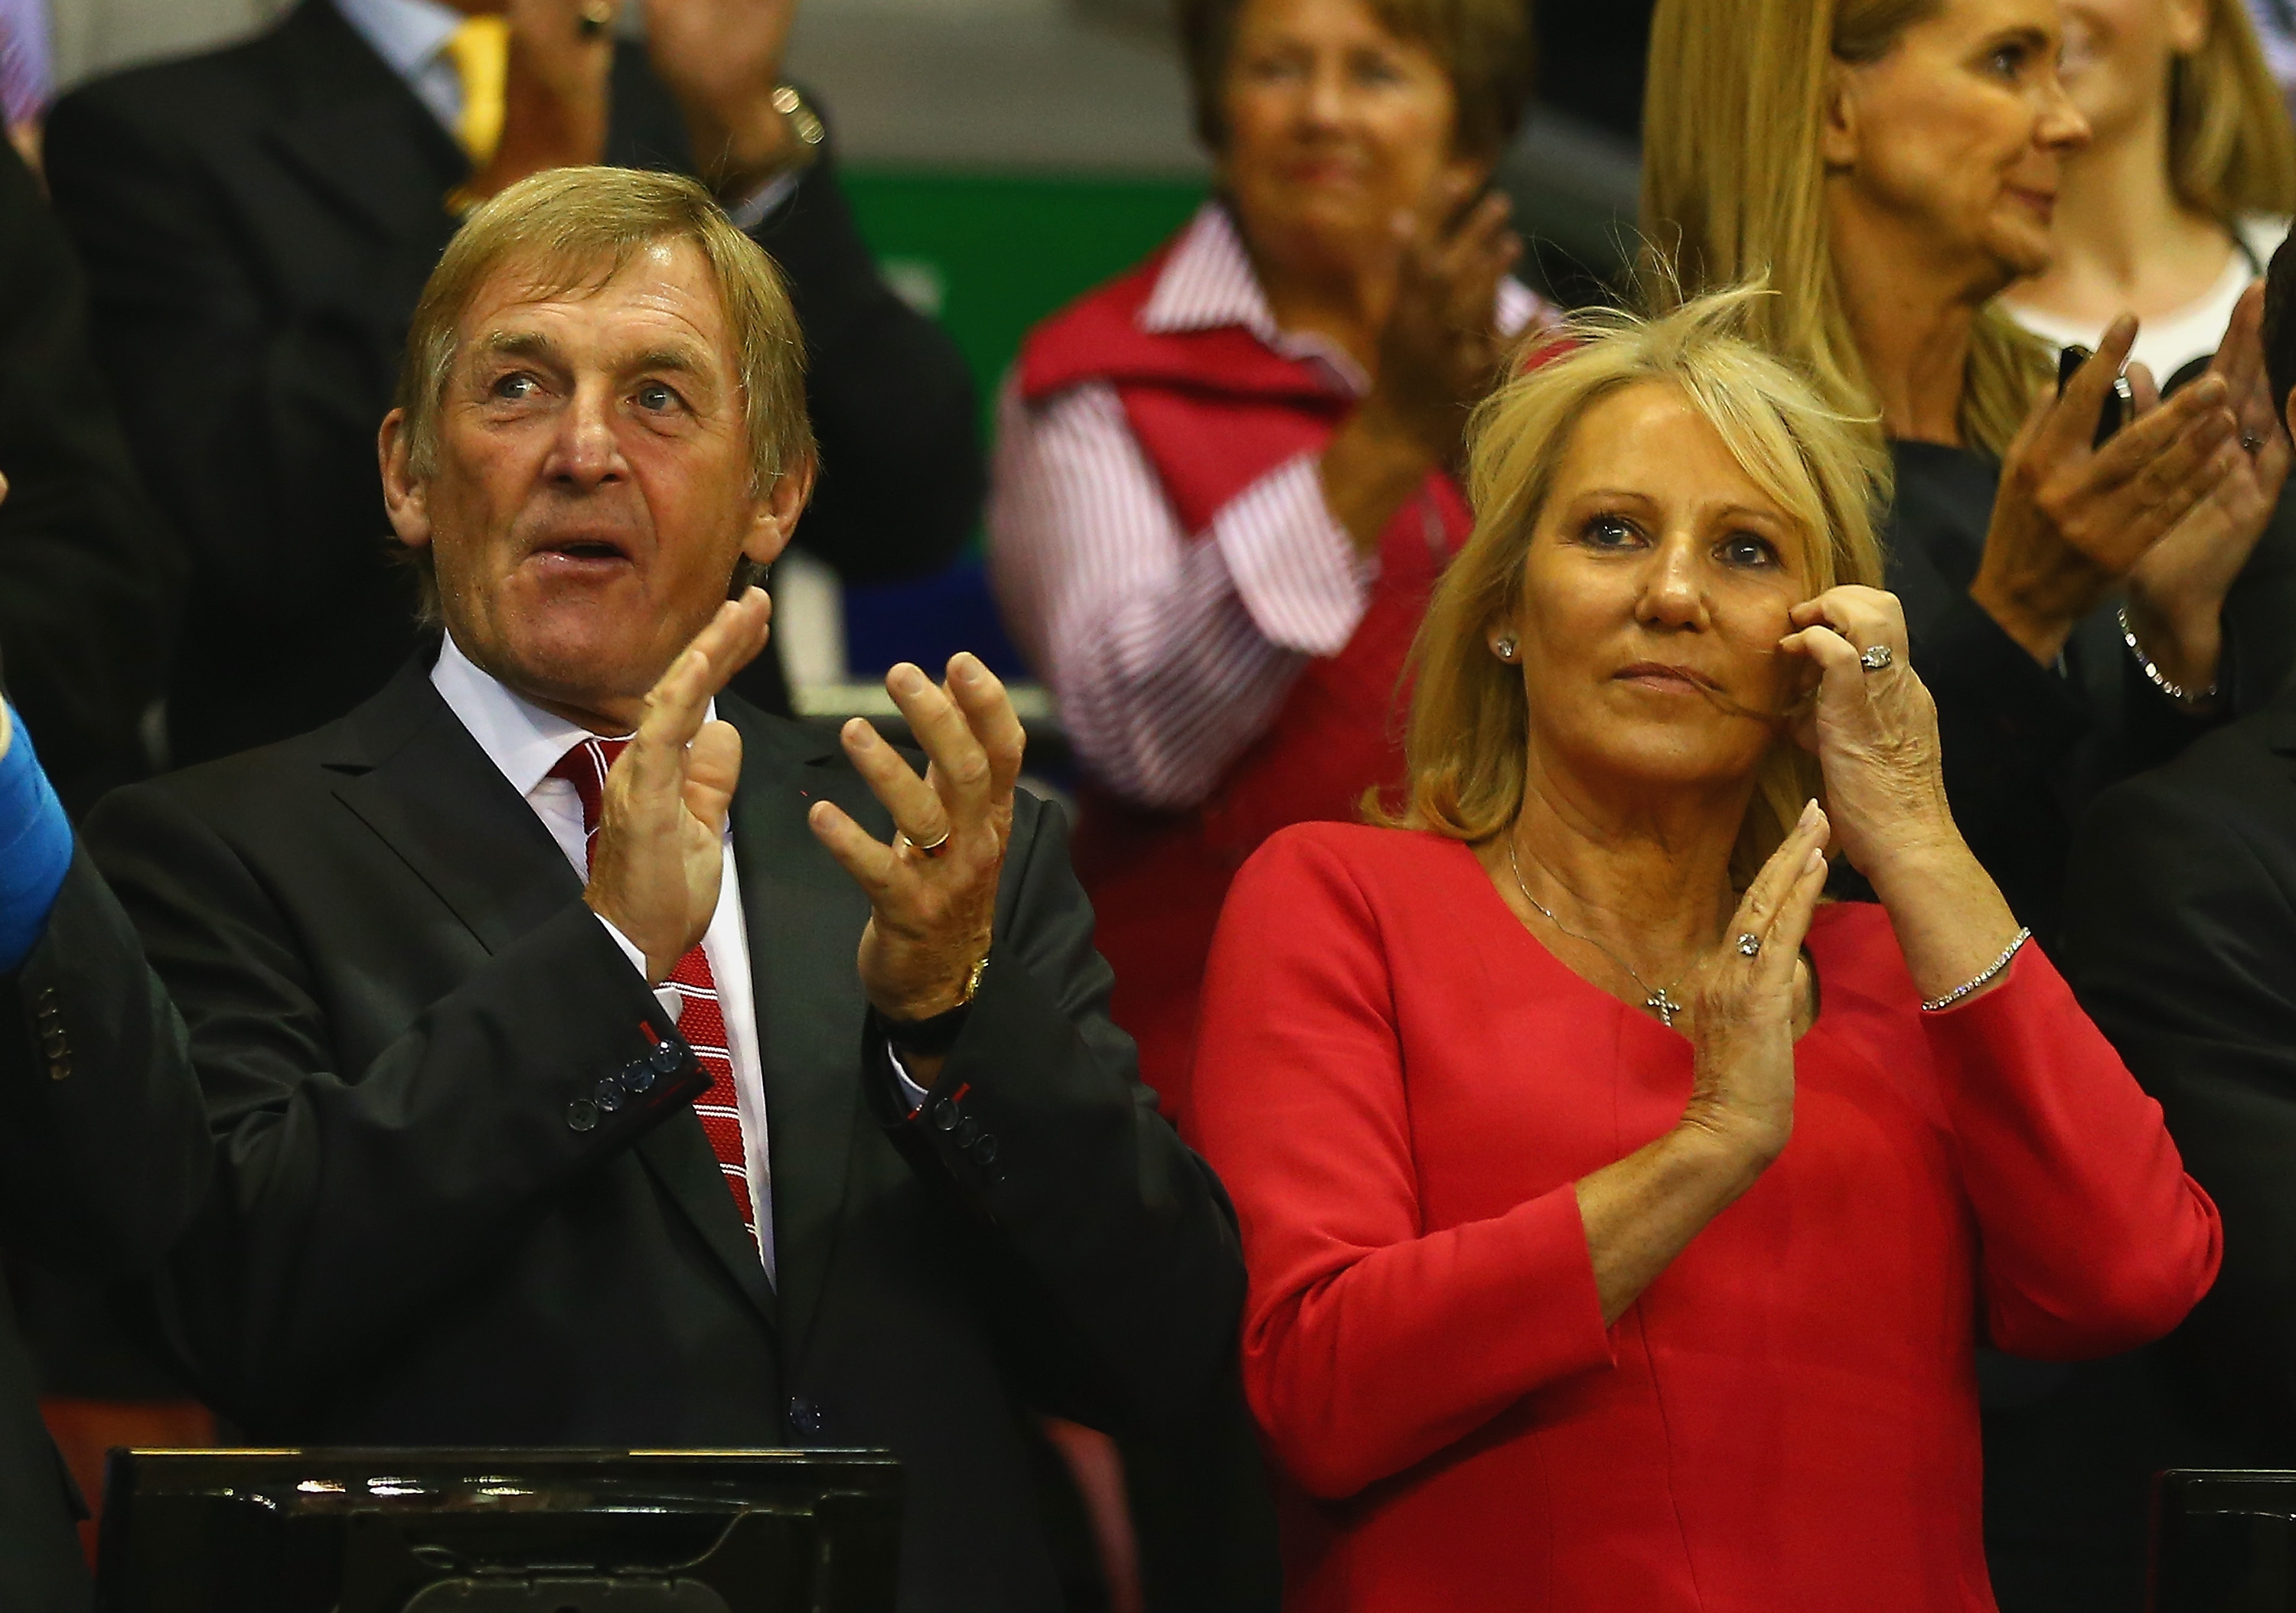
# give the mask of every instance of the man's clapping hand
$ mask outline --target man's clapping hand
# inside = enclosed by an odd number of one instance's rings
[[[787,120],[771,102],[796,7],[794,0],[644,0],[650,54],[655,71],[680,104],[698,171],[703,180],[731,201],[753,190],[792,158],[797,142]]]
[[[832,803],[816,803],[808,819],[815,833],[869,897],[873,911],[858,948],[857,966],[869,1001],[888,1019],[911,1022],[930,1019],[963,1003],[974,968],[988,954],[999,876],[1013,823],[1014,791],[1026,738],[1003,684],[977,658],[961,653],[948,663],[947,683],[936,686],[914,666],[904,664],[889,672],[886,686],[930,761],[922,779],[865,719],[849,721],[841,733],[846,752],[892,818],[897,832],[891,845],[877,839]]]
[[[590,906],[645,954],[649,984],[660,985],[686,952],[700,943],[717,908],[723,870],[722,836],[741,768],[742,742],[731,724],[704,720],[711,700],[766,645],[771,603],[763,589],[753,588],[724,606],[651,690],[637,732],[607,775],[586,897]]]

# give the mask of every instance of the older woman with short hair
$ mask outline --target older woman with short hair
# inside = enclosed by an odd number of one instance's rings
[[[1520,116],[1529,61],[1522,0],[1185,0],[1177,9],[1201,134],[1215,158],[1215,194],[1181,234],[1141,266],[1032,332],[1003,399],[989,525],[992,576],[1013,635],[1054,690],[1086,774],[1076,855],[1115,975],[1113,1017],[1139,1041],[1143,1073],[1183,1126],[1198,987],[1218,906],[1234,869],[1269,832],[1296,820],[1346,816],[1362,790],[1398,776],[1396,680],[1430,587],[1470,524],[1453,473],[1468,412],[1497,377],[1505,340],[1534,319],[1537,303],[1507,273],[1518,251],[1502,198],[1480,193]]]
[[[2218,1219],[2145,1099],[1970,852],[1945,805],[1934,714],[1882,575],[1871,503],[1881,462],[1872,438],[1743,335],[1750,294],[1695,301],[1660,321],[1582,320],[1576,348],[1514,381],[1488,406],[1472,453],[1475,532],[1439,586],[1417,642],[1406,799],[1390,826],[1301,824],[1273,837],[1236,879],[1210,960],[1195,1077],[1196,1134],[1237,1205],[1250,1274],[1242,1358],[1250,1404],[1291,1486],[1287,1604],[1298,1613],[1491,1607],[1725,1613],[1968,1613],[1987,1608],[1973,1352],[1979,1337],[2055,1358],[2112,1352],[2167,1331],[2206,1290],[2218,1264]],[[1872,882],[1880,904],[1820,904],[1831,843]]]

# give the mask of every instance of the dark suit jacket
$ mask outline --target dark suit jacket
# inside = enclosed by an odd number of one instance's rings
[[[2218,1202],[2225,1224],[2225,1264],[2216,1286],[2172,1342],[2182,1356],[2200,1367],[2219,1410],[2266,1440],[2276,1465],[2296,1466],[2296,688],[2266,709],[2198,742],[2172,766],[2120,785],[2099,798],[2074,845],[2066,947],[2068,978],[2144,1086],[2160,1100],[2189,1170]]]
[[[293,741],[114,794],[87,831],[187,1020],[217,1140],[219,1191],[175,1265],[167,1308],[204,1389],[259,1438],[316,1443],[890,1446],[908,1466],[903,1608],[1008,1613],[1058,1605],[1017,1424],[1030,1406],[1119,1429],[1145,1427],[1201,1396],[1231,1355],[1243,1281],[1230,1211],[1214,1179],[1160,1117],[1104,1008],[1108,986],[1057,812],[1023,798],[1007,858],[990,969],[924,1118],[905,1119],[854,967],[867,902],[805,827],[810,803],[832,798],[882,835],[887,820],[832,740],[725,699],[746,750],[733,818],[765,1062],[778,1291],[768,1285],[690,1105],[667,1087],[606,1109],[598,1090],[668,1027],[652,995],[586,906],[562,852],[437,695],[420,661],[347,718]]]
[[[0,468],[10,486],[0,512],[0,636],[6,684],[59,794],[76,815],[104,790],[149,772],[140,724],[161,694],[182,583],[183,553],[136,478],[111,397],[90,355],[86,291],[79,266],[30,174],[11,147],[0,151]]]
[[[411,309],[453,226],[441,199],[469,174],[466,159],[426,108],[325,0],[307,0],[254,41],[96,81],[63,99],[48,123],[47,166],[58,210],[89,266],[102,363],[119,389],[137,460],[191,546],[191,593],[170,691],[170,730],[177,762],[204,759],[285,737],[340,715],[384,684],[414,643],[412,580],[394,564],[376,464],[374,434],[390,404]],[[924,570],[951,557],[972,535],[982,481],[972,383],[946,333],[901,304],[878,276],[828,161],[822,162],[758,234],[787,271],[813,361],[808,396],[824,457],[819,492],[798,539],[853,578]],[[615,63],[609,161],[644,167],[687,167],[684,124],[637,48],[624,46]],[[780,700],[775,659],[763,657],[751,692]]]
[[[209,1179],[209,1150],[198,1088],[189,1076],[183,1025],[147,969],[133,928],[90,862],[76,856],[40,944],[16,974],[0,980],[0,1236],[16,1254],[84,1272],[125,1276],[156,1266],[200,1207]],[[78,1498],[36,1408],[37,1380],[4,1290],[0,1290],[0,1604],[16,1613],[86,1613],[91,1592],[73,1523]]]

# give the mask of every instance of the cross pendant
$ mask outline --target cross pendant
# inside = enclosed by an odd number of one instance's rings
[[[1684,1011],[1686,1005],[1669,997],[1667,987],[1662,986],[1651,991],[1644,1006],[1656,1014],[1664,1027],[1671,1028],[1674,1014]]]

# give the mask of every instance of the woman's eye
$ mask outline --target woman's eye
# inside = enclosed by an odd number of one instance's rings
[[[1631,523],[1617,516],[1596,516],[1587,522],[1581,531],[1582,541],[1598,548],[1623,548],[1639,541],[1640,535]]]
[[[1355,69],[1356,77],[1361,83],[1376,86],[1387,86],[1400,82],[1404,76],[1398,64],[1382,55],[1357,59]]]
[[[1724,540],[1718,550],[1726,564],[1741,568],[1767,567],[1776,562],[1776,553],[1774,546],[1766,539],[1754,535],[1742,533],[1733,535]]]
[[[1987,59],[1988,70],[1995,76],[2007,81],[2014,81],[2020,77],[2030,58],[2029,49],[2020,43],[1997,47]]]

